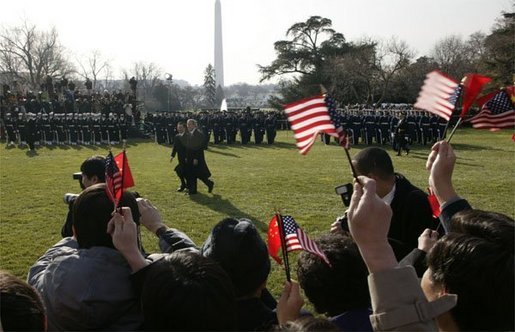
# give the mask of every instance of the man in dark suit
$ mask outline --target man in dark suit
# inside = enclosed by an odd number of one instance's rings
[[[208,178],[212,175],[211,174],[205,160],[204,154],[205,146],[205,138],[203,133],[198,130],[196,120],[190,118],[187,122],[187,132],[183,137],[184,143],[186,150],[187,174],[188,194],[192,195],[197,193],[197,179],[200,179],[208,188],[208,192],[211,193],[214,186],[214,182]]]
[[[439,221],[432,216],[432,211],[426,194],[420,189],[411,184],[403,175],[394,172],[392,161],[390,157],[386,151],[380,148],[373,147],[362,150],[352,158],[357,173],[371,178],[376,181],[376,189],[377,195],[391,207],[393,214],[389,231],[388,236],[393,249],[398,259],[402,258],[418,245],[418,238],[426,228],[435,230]]]
[[[184,135],[186,130],[185,127],[185,123],[181,121],[177,123],[177,133],[173,141],[173,148],[171,154],[170,163],[177,156],[178,163],[174,170],[179,178],[181,182],[181,186],[176,191],[181,192],[187,188],[187,184],[186,180],[187,176],[187,172],[186,149],[184,143]]]

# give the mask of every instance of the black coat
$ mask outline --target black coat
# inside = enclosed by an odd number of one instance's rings
[[[185,170],[187,164],[186,155],[186,149],[184,145],[183,135],[177,134],[174,139],[173,148],[171,153],[171,157],[173,157],[177,156],[178,163],[174,170],[182,174]]]
[[[199,178],[209,178],[211,175],[210,171],[206,163],[204,155],[205,143],[205,135],[197,129],[191,134],[187,132],[182,136],[182,140],[184,144],[186,152],[186,164],[189,172],[193,172],[189,175]],[[196,166],[194,164],[194,160],[197,160],[198,162]]]
[[[396,173],[396,188],[394,197],[390,205],[393,212],[391,223],[388,236],[392,241],[390,242],[397,258],[401,259],[418,246],[418,238],[425,229],[428,228],[435,230],[438,225],[438,220],[433,218],[431,208],[426,193],[413,185],[402,175]]]

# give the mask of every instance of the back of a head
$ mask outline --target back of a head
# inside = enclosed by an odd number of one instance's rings
[[[142,310],[145,317],[144,330],[155,331],[177,331],[234,330],[236,325],[235,310],[236,310],[234,293],[231,281],[225,271],[214,261],[195,253],[184,253],[178,252],[164,257],[149,266],[142,289],[141,298]]]
[[[449,293],[458,295],[457,305],[451,310],[451,314],[460,329],[464,331],[508,330],[513,331],[515,327],[514,284],[515,277],[514,270],[514,251],[499,241],[492,241],[480,236],[458,233],[449,233],[437,242],[428,255],[428,263],[430,279],[436,284],[441,286]],[[510,236],[514,238],[515,234],[512,229]]]
[[[102,156],[92,156],[84,161],[81,165],[80,169],[82,173],[89,177],[96,176],[100,182],[105,182],[105,158]]]
[[[237,298],[253,294],[267,280],[271,266],[266,245],[260,236],[257,230],[250,220],[242,219],[226,218],[219,222],[213,229],[210,235],[202,247],[201,251],[203,255],[217,261],[228,274],[233,282]]]
[[[114,208],[114,203],[110,201],[105,191],[106,186],[104,182],[86,188],[76,199],[73,206],[73,225],[79,248],[90,248],[94,246],[101,246],[114,248],[112,241],[111,235],[107,233],[107,225],[112,216]],[[132,193],[128,192],[124,192],[120,201],[120,206],[130,207],[134,221],[138,224],[140,215],[136,199]]]
[[[328,320],[324,318],[318,317],[308,316],[304,316],[299,318],[294,321],[289,321],[283,326],[276,330],[281,331],[304,332],[319,331],[341,331],[338,327]]]
[[[0,270],[0,314],[1,322],[0,326],[5,331],[46,331],[46,318],[44,306],[38,294],[30,285],[7,272]]]
[[[494,212],[474,209],[461,211],[454,215],[450,222],[450,232],[462,233],[483,238],[496,243],[502,243],[509,251],[514,252],[515,250],[514,243],[515,239],[514,235],[515,223],[513,219],[506,215]]]
[[[386,180],[390,178],[394,175],[394,169],[392,161],[390,157],[387,152],[383,149],[376,147],[369,147],[362,150],[353,157],[353,162],[356,168],[357,172],[361,175],[366,175],[372,173],[382,179]]]
[[[297,272],[300,285],[309,300],[314,306],[317,312],[335,316],[349,310],[367,308],[371,305],[367,280],[368,272],[365,264],[354,241],[349,237],[338,234],[326,234],[316,240],[317,245],[326,255],[332,266],[328,266],[321,258],[308,252],[302,252],[299,258]]]

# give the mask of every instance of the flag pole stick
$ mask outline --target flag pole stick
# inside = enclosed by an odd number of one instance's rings
[[[348,150],[348,148],[344,148],[347,158],[347,159],[349,163],[351,168],[352,174],[355,180],[360,184],[362,183],[359,181],[357,173],[351,159],[350,154]]]
[[[286,244],[284,227],[283,222],[282,215],[279,213],[277,213],[276,216],[281,244],[283,258],[286,276],[287,281],[289,282],[291,281],[290,268],[289,264],[287,248]]]
[[[448,139],[447,140],[447,141],[449,144],[457,128],[461,123],[462,122],[462,118],[460,117],[455,125],[452,130],[450,134]]]
[[[463,79],[462,82],[459,84],[458,89],[459,89],[458,94],[454,103],[454,107],[453,112],[453,114],[455,109],[456,111],[456,107],[461,96],[463,91]],[[446,125],[444,131],[442,138],[445,138],[447,133],[448,128],[450,123],[450,118]],[[454,127],[453,132],[455,131],[456,127]],[[458,121],[457,124],[461,122],[459,121]],[[461,116],[460,119],[458,120],[461,120]],[[452,113],[451,116],[452,118]],[[452,133],[451,136],[452,138]]]
[[[120,201],[123,195],[124,185],[124,178],[126,159],[126,152],[125,147],[122,152],[123,153],[122,158],[121,176],[120,195]],[[120,202],[118,200],[117,204],[118,204],[117,208],[119,208],[119,204]]]

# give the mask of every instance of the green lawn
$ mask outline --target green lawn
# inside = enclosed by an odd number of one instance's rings
[[[178,181],[169,162],[170,148],[147,141],[131,142],[127,149],[130,164],[136,184],[134,190],[152,201],[159,209],[167,225],[183,230],[199,245],[204,241],[213,225],[226,216],[246,217],[252,220],[265,236],[267,224],[277,207],[294,217],[307,233],[314,237],[327,230],[336,217],[344,212],[340,197],[334,194],[334,186],[351,181],[350,170],[343,150],[336,145],[324,146],[318,141],[307,156],[301,156],[296,150],[291,132],[280,132],[276,145],[254,145],[210,146],[206,158],[216,184],[213,194],[208,194],[204,185],[199,182],[199,194],[192,198],[176,192]],[[43,252],[60,239],[60,229],[67,211],[62,199],[64,192],[79,192],[78,182],[72,179],[72,173],[76,172],[84,159],[95,154],[107,155],[106,147],[67,147],[41,148],[35,156],[28,155],[27,150],[2,148],[0,154],[0,268],[8,270],[25,279],[28,269]],[[514,182],[515,148],[511,131],[492,132],[464,129],[457,132],[452,142],[458,156],[454,179],[459,193],[468,199],[475,208],[498,211],[515,217]],[[422,188],[427,187],[427,173],[423,167],[430,147],[414,146],[409,156],[396,157],[389,147],[396,170],[404,174],[416,185]],[[273,262],[273,272],[269,283],[274,294],[278,296],[284,277],[281,268]],[[156,238],[145,229],[143,239],[146,251],[157,251]],[[359,145],[351,150],[351,155],[364,147]],[[118,153],[121,147],[114,147],[113,152]],[[293,263],[297,254],[291,254]]]

